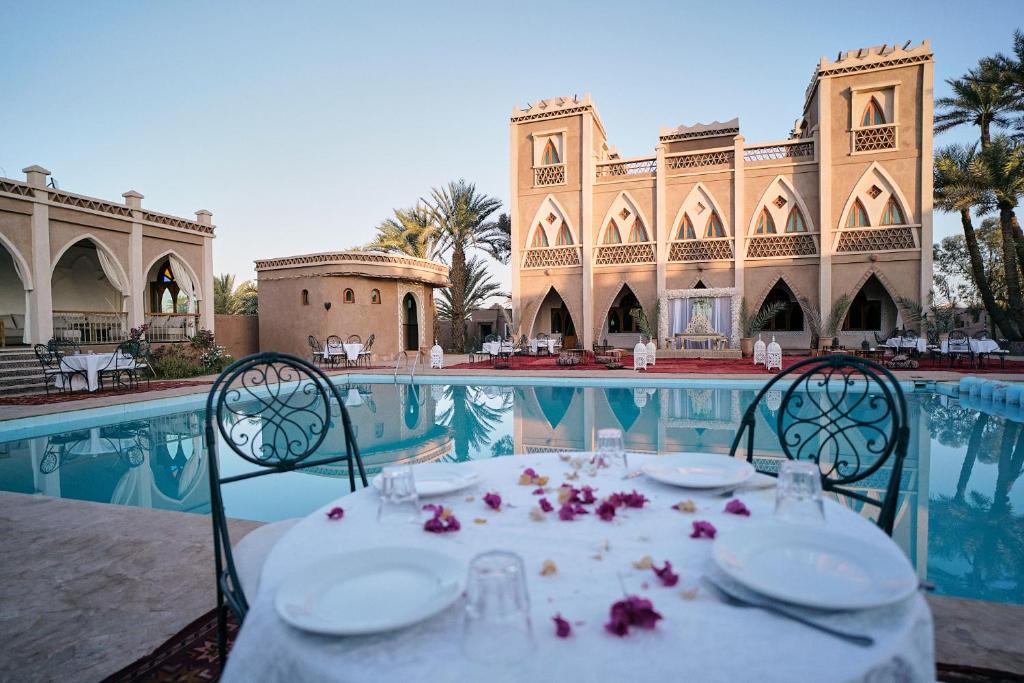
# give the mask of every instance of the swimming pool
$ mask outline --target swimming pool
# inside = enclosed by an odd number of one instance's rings
[[[462,461],[527,453],[591,450],[597,428],[621,427],[629,451],[660,453],[688,450],[727,452],[744,411],[761,383],[653,380],[650,387],[603,386],[595,379],[568,386],[561,380],[485,386],[448,379],[452,384],[384,384],[369,376],[341,386],[369,475],[391,462]],[[1024,486],[1013,487],[1024,468],[1024,416],[998,414],[990,407],[906,386],[911,434],[894,537],[937,593],[1024,604]],[[0,427],[0,490],[208,514],[209,496],[203,432],[205,395],[198,395],[3,423]],[[303,515],[347,491],[347,474],[342,463],[317,470],[249,480],[224,488],[225,503],[230,516],[268,521]],[[769,396],[758,416],[759,449],[771,453],[773,398]],[[236,457],[223,457],[222,473],[238,473],[255,466]],[[882,488],[889,471],[882,469],[866,483],[868,492]]]

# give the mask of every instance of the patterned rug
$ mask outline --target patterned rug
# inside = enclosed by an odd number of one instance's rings
[[[219,680],[221,672],[217,654],[217,621],[214,609],[194,621],[149,654],[103,680],[102,683],[133,683],[137,682],[184,683]],[[228,645],[229,649],[239,628],[233,616],[229,613],[228,630]]]
[[[70,393],[31,394],[9,397],[0,397],[0,405],[45,405],[98,397],[137,394],[168,389],[210,384],[206,381],[188,380],[163,380],[161,381],[153,381],[150,386],[145,385],[132,389],[127,388],[104,390],[94,392],[78,391]]]

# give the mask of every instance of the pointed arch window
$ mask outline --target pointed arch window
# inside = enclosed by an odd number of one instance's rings
[[[544,147],[542,155],[542,165],[553,165],[561,163],[558,152],[553,140],[548,140]]]
[[[641,221],[637,218],[634,222],[628,236],[628,241],[631,243],[648,242],[648,234],[645,227]]]
[[[881,218],[880,224],[885,226],[894,225],[904,225],[905,221],[903,213],[898,203],[894,197],[890,197],[883,210]]]
[[[776,234],[777,231],[773,220],[770,214],[766,208],[763,208],[755,225],[755,229],[754,233],[758,235],[767,234]]]
[[[797,207],[794,207],[790,212],[786,222],[785,233],[802,233],[807,231],[804,220],[801,213]]]
[[[542,225],[538,224],[535,229],[531,244],[531,248],[540,248],[549,246],[547,235]]]
[[[301,302],[303,306],[309,305],[309,292],[306,288],[301,291]]]
[[[881,107],[875,97],[871,98],[866,106],[861,119],[861,126],[866,127],[870,126],[881,125],[885,123],[885,118]]]
[[[683,240],[691,240],[696,238],[693,224],[688,214],[684,213],[683,218],[679,227],[678,239]]]
[[[566,246],[574,244],[574,239],[568,225],[563,220],[556,237],[556,246]]]
[[[868,227],[870,224],[865,208],[859,199],[856,199],[850,210],[846,226],[847,228]]]
[[[604,235],[604,244],[618,244],[622,242],[621,236],[617,225],[614,220],[609,222]]]
[[[723,224],[716,211],[713,211],[708,219],[705,231],[705,238],[720,238],[726,236]]]

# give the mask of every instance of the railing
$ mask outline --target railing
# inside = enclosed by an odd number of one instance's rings
[[[747,258],[765,258],[814,256],[818,254],[817,239],[816,234],[800,233],[792,234],[750,236],[747,249]]]
[[[119,312],[76,311],[53,311],[53,335],[55,339],[62,340],[74,341],[80,344],[97,344],[116,343],[127,339],[128,327],[127,313]]]
[[[32,191],[29,185],[15,181],[0,178],[0,192],[4,192],[24,196],[32,196]]]
[[[397,385],[397,377],[403,358],[406,362],[406,366],[410,368],[409,380],[411,384],[420,358],[420,353],[418,349],[411,365],[409,363],[409,355],[407,351],[400,351],[396,357],[396,363],[394,373],[394,381]]]
[[[774,161],[792,159],[813,159],[815,152],[815,144],[813,140],[795,140],[774,143],[755,145],[744,148],[744,162],[753,163],[765,161]]]
[[[731,148],[726,149],[704,150],[693,152],[685,152],[666,155],[666,170],[674,170],[696,168],[703,168],[724,165],[732,165],[735,157],[735,151]]]
[[[199,314],[172,313],[147,313],[145,317],[146,323],[150,326],[146,332],[146,338],[152,342],[175,342],[186,341],[195,335],[198,329]]]
[[[596,179],[602,179],[614,178],[638,175],[652,175],[656,174],[657,164],[656,158],[638,158],[640,159],[617,160],[601,163],[596,166]]]
[[[861,229],[844,229],[837,231],[836,253],[884,251],[914,249],[918,247],[914,234],[914,226],[891,226]]]
[[[852,130],[853,140],[852,147],[854,152],[864,152],[888,150],[897,148],[897,126],[893,124],[883,124]]]
[[[565,184],[566,180],[566,168],[565,164],[555,164],[551,165],[547,165],[534,168],[534,186],[543,186]]]
[[[94,198],[50,189],[52,190],[48,190],[50,202],[107,213],[109,213],[120,216],[131,217],[132,213],[132,209],[124,205],[108,202]]]
[[[596,265],[646,264],[655,262],[655,242],[642,242],[640,243],[633,243],[606,245],[600,245],[596,251]]]
[[[525,269],[534,268],[563,267],[581,266],[581,245],[570,245],[562,246],[531,248],[524,251],[521,267]]]
[[[732,238],[728,237],[710,238],[673,241],[670,245],[669,256],[668,260],[672,262],[693,262],[723,260],[729,260],[733,258]]]

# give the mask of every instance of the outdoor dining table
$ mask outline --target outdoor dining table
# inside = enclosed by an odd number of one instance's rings
[[[729,606],[705,587],[699,577],[716,570],[710,555],[714,541],[689,537],[694,520],[711,521],[722,538],[744,526],[771,521],[775,491],[770,488],[735,492],[752,513],[746,517],[723,512],[729,498],[670,487],[616,468],[575,470],[560,456],[550,454],[495,458],[458,465],[475,471],[482,479],[474,488],[420,501],[447,505],[461,522],[460,531],[438,534],[425,532],[422,522],[383,526],[377,523],[378,494],[373,486],[338,499],[296,523],[268,553],[256,594],[248,597],[250,608],[227,662],[223,681],[495,681],[692,680],[709,681],[932,681],[935,675],[933,623],[927,603],[918,592],[895,605],[856,612],[818,613],[814,618],[831,626],[874,637],[874,646],[860,647],[764,611]],[[518,553],[525,564],[535,648],[527,657],[511,665],[476,661],[463,650],[463,600],[431,618],[405,629],[372,635],[337,637],[315,636],[287,625],[275,610],[275,594],[282,583],[332,555],[382,546],[435,549],[467,565],[476,554],[497,548]],[[572,485],[596,487],[598,497],[635,489],[650,500],[642,509],[622,508],[610,522],[590,513],[565,522],[558,519],[556,487],[574,470],[579,475]],[[634,629],[623,638],[604,630],[612,603],[623,599],[626,592],[649,599],[663,618],[653,630]],[[893,543],[873,523],[829,499],[826,503],[826,526],[877,545]],[[526,466],[549,478],[555,510],[536,522],[529,515],[540,497],[517,481]],[[664,587],[653,572],[633,565],[646,555],[659,565],[669,560],[681,579],[675,587]],[[571,636],[558,639],[552,619],[557,613],[572,624]],[[678,511],[671,506],[688,498],[696,503],[696,514]],[[484,493],[501,494],[501,510],[484,505]],[[630,455],[627,468],[632,472],[653,455]],[[325,513],[337,504],[345,508],[342,520],[330,520]],[[546,559],[554,563],[556,572],[540,574]]]
[[[885,342],[885,346],[899,350],[916,350],[920,353],[925,353],[927,346],[927,340],[921,337],[892,337]]]
[[[987,339],[977,340],[972,338],[968,340],[970,350],[975,354],[982,353],[989,353],[1000,350],[1000,346],[995,340]],[[948,353],[948,340],[943,340],[941,346],[942,353]],[[964,345],[955,345],[955,348],[964,349]]]
[[[539,339],[530,339],[529,344],[531,354],[536,354],[539,348],[546,348],[550,354],[555,352],[556,340],[550,338],[545,340]]]
[[[97,391],[99,387],[99,371],[108,369],[130,369],[135,367],[135,360],[129,356],[120,355],[113,353],[73,354],[63,356],[60,366],[62,370],[73,370],[85,373],[85,379],[80,375],[71,375],[70,380],[72,390],[86,389],[91,392]],[[60,388],[67,388],[68,377],[64,375],[55,375],[55,385]],[[111,359],[116,355],[118,355],[117,359],[111,364]]]
[[[353,363],[358,361],[359,355],[363,348],[363,344],[359,343],[344,343],[340,345],[336,344],[330,344],[325,347],[324,354],[325,360],[330,361],[331,356],[344,356],[347,361]]]

